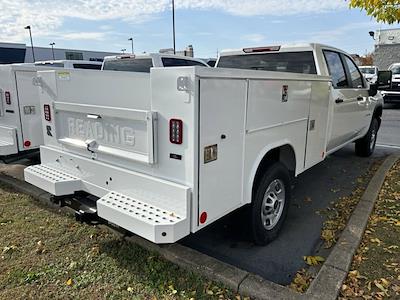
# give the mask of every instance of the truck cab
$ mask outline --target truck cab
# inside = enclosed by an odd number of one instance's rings
[[[380,116],[382,104],[379,97],[370,97],[369,92],[370,86],[349,54],[339,49],[321,44],[297,44],[289,45],[261,47],[222,51],[216,65],[219,68],[235,68],[266,71],[321,75],[331,77],[329,92],[330,97],[329,114],[331,121],[329,125],[327,144],[327,154],[334,152],[349,142],[360,138],[368,131],[375,108]]]

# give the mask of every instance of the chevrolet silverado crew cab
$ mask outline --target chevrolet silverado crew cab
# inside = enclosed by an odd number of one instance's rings
[[[43,141],[39,100],[38,88],[33,85],[32,81],[36,76],[36,71],[40,70],[59,69],[95,69],[99,70],[101,66],[101,62],[57,60],[59,61],[47,61],[23,64],[18,64],[0,65],[0,156],[5,156],[16,155],[20,156],[28,152],[38,150]]]
[[[206,63],[199,59],[194,58],[190,57],[180,56],[168,54],[152,53],[153,54],[133,55],[123,55],[111,56],[105,57],[104,62],[103,60],[102,70],[119,71],[139,72],[150,73],[150,69],[153,67],[172,67],[195,66],[199,66],[210,67]]]
[[[381,92],[385,103],[400,103],[400,63],[395,63],[390,66],[389,69],[392,73],[392,83],[390,87]]]
[[[382,112],[382,104],[374,97],[384,78],[385,73],[380,73],[377,85],[369,85],[349,55],[339,49],[318,44],[249,48],[222,52],[215,69],[195,66],[179,68],[150,68],[150,74],[141,72],[107,72],[89,73],[84,70],[71,70],[67,76],[59,71],[38,72],[39,77],[43,124],[44,144],[40,149],[42,164],[25,168],[26,181],[54,195],[54,201],[75,208],[78,220],[96,218],[114,224],[156,243],[171,243],[198,231],[231,212],[242,207],[248,212],[247,218],[252,237],[257,244],[264,245],[276,237],[286,218],[290,200],[292,178],[322,161],[331,153],[350,143],[355,142],[357,155],[370,156],[374,150]]]

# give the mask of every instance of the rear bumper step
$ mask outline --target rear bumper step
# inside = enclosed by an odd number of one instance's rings
[[[25,180],[30,183],[43,189],[56,196],[61,196],[73,194],[81,189],[81,180],[78,178],[60,170],[44,165],[37,165],[33,166],[27,167],[24,171]]]
[[[62,199],[62,203],[75,209],[78,219],[88,217],[90,218],[89,211],[76,204],[67,202],[77,192],[82,191],[94,196],[91,201],[96,204],[92,208],[101,219],[114,224],[155,243],[173,243],[186,236],[190,233],[190,211],[191,191],[189,187],[165,180],[109,165],[62,151],[45,147],[41,147],[42,164],[25,168],[25,180],[30,183],[56,196],[67,196],[57,198]]]
[[[153,205],[151,205],[138,199],[114,192],[111,192],[106,195],[97,201],[97,212],[99,217],[146,238],[159,243],[170,243],[176,240],[176,233],[181,232],[184,228],[186,221],[186,217],[177,215],[175,212],[165,210]]]

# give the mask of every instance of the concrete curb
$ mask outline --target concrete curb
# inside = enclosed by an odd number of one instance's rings
[[[400,159],[400,153],[395,153],[388,157],[379,168],[370,181],[366,189],[348,222],[346,227],[341,234],[339,239],[326,261],[306,292],[310,299],[322,299],[327,300],[332,299],[336,299],[339,293],[343,282],[347,276],[354,255],[360,243],[367,225],[369,217],[372,211],[388,172],[397,160]]]
[[[106,225],[102,227],[112,231],[121,236],[127,241],[137,244],[150,251],[155,252],[169,261],[190,271],[197,272],[208,278],[222,283],[237,292],[258,299],[291,299],[295,300],[299,299],[336,299],[349,270],[353,256],[359,245],[369,218],[387,173],[400,156],[399,152],[388,157],[380,167],[373,177],[348,222],[338,241],[305,294],[300,294],[287,287],[279,285],[231,265],[225,263],[192,249],[179,244],[163,245],[157,245],[137,236],[125,236]],[[0,176],[0,181],[21,192],[28,194],[44,203],[49,205],[50,194],[3,172]]]

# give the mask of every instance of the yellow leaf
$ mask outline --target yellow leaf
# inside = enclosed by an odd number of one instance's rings
[[[381,278],[381,281],[384,287],[388,287],[390,284],[390,282],[384,278]]]
[[[319,256],[303,256],[304,261],[309,265],[314,266],[320,264],[320,262],[322,262],[326,260],[323,257]]]
[[[377,282],[374,282],[375,286],[379,288],[382,292],[386,293],[387,291],[388,290],[384,288],[383,285]]]
[[[71,278],[70,278],[66,281],[66,285],[71,286],[73,285],[73,282]]]
[[[377,238],[373,238],[369,240],[373,243],[379,244],[377,245],[380,246],[381,245],[381,241]]]

